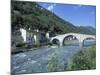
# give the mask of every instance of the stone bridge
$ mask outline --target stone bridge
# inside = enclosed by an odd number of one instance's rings
[[[53,43],[54,40],[58,41],[60,46],[63,46],[64,45],[64,42],[67,37],[68,40],[73,40],[73,39],[77,39],[79,41],[79,45],[80,47],[83,47],[84,40],[86,40],[86,39],[93,39],[96,40],[96,38],[95,35],[79,34],[79,33],[66,33],[66,34],[58,35],[54,37],[51,37],[51,38],[49,37],[49,33],[46,34],[46,37],[47,39],[50,39],[50,42]],[[25,29],[22,29],[22,28],[20,29],[22,36],[24,40],[24,42],[27,42],[27,39],[28,37],[32,37],[30,35],[28,35],[29,34],[28,31],[25,30]],[[33,36],[35,37],[33,38],[35,40],[35,43],[37,41],[37,36],[35,34],[33,35],[33,33],[32,34]],[[31,33],[30,33],[31,34]]]
[[[63,46],[65,39],[65,38],[69,38],[67,37],[71,36],[73,37],[68,39],[68,40],[77,39],[79,43],[79,46],[82,47],[83,47],[84,40],[88,39],[92,39],[96,40],[96,39],[95,35],[89,35],[85,34],[73,33],[66,33],[68,34],[58,35],[56,36],[51,38],[50,41],[51,43],[55,40],[59,41],[59,45],[62,46]]]

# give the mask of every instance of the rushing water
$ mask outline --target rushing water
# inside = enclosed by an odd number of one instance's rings
[[[52,57],[52,56],[55,52],[58,57],[59,61],[59,62],[62,66],[62,68],[64,67],[64,63],[69,62],[71,58],[72,58],[74,54],[78,52],[80,50],[81,50],[78,45],[78,43],[75,44],[77,45],[69,45],[57,48],[43,48],[31,51],[21,53],[17,54],[11,56],[11,66],[12,64],[11,68],[11,72],[14,74],[18,74],[29,73],[46,72],[48,71],[48,70],[47,66],[49,61]],[[95,42],[93,41],[85,41],[84,44],[84,48],[92,47],[90,46]]]

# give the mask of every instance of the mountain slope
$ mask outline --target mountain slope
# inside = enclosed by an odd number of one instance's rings
[[[95,35],[96,33],[96,29],[90,26],[81,26],[76,28],[78,28],[78,31],[82,31],[80,33],[84,34],[88,34]]]
[[[11,8],[11,18],[12,22],[11,23],[12,27],[12,31],[17,30],[21,27],[26,29],[27,31],[30,27],[31,30],[38,29],[41,31],[48,32],[46,31],[50,31],[56,34],[62,34],[70,32],[79,33],[90,34],[94,34],[90,29],[83,27],[77,27],[72,24],[69,22],[65,21],[53,13],[47,10],[36,3],[34,2],[30,2],[16,1],[12,1]]]

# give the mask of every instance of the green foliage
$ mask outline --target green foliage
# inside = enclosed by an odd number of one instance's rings
[[[15,30],[16,28],[19,29],[21,27],[26,29],[31,28],[31,30],[38,29],[42,31],[51,31],[56,33],[54,34],[61,34],[69,32],[74,32],[83,33],[87,33],[86,30],[81,29],[68,22],[63,20],[64,19],[59,18],[58,16],[42,7],[38,4],[34,2],[30,2],[18,1],[12,1],[11,4],[11,20],[12,30]],[[90,32],[89,30],[88,32]]]
[[[74,56],[71,64],[70,65],[70,70],[82,70],[91,69],[95,69],[96,67],[96,49],[95,44],[94,46],[88,49],[84,50],[82,50]]]
[[[59,63],[57,55],[54,53],[51,59],[50,61],[49,59],[48,68],[48,72],[54,72],[59,71],[59,67],[60,69],[59,64]]]

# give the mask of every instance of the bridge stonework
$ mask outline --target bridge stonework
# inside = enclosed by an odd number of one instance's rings
[[[68,34],[58,35],[56,36],[51,38],[50,42],[52,43],[54,39],[60,40],[59,41],[60,44],[58,45],[63,46],[63,42],[66,37],[72,35],[70,36],[76,37],[76,38],[79,42],[79,47],[83,47],[83,44],[84,40],[90,38],[90,39],[94,39],[95,41],[96,37],[95,39],[95,35],[89,35],[85,34],[73,33],[66,33]]]

